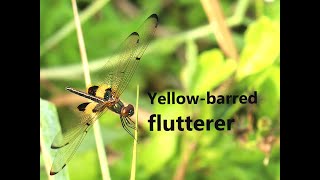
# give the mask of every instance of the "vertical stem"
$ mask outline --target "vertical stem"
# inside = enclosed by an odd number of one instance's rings
[[[184,146],[180,159],[179,165],[178,165],[174,175],[173,180],[184,180],[191,156],[194,152],[196,147],[196,142],[193,142],[189,140],[184,136],[183,138],[183,142],[185,146]]]
[[[135,179],[136,165],[136,157],[137,153],[136,151],[137,147],[138,135],[137,137],[138,125],[138,110],[139,94],[139,85],[137,85],[137,91],[136,108],[136,114],[135,131],[135,139],[133,147],[132,161],[131,172],[130,180],[134,180]]]
[[[88,62],[87,57],[85,45],[83,37],[82,28],[81,30],[81,25],[77,9],[76,0],[70,0],[72,1],[72,5],[74,14],[74,19],[77,32],[77,36],[79,45],[80,52],[83,68],[84,73],[85,81],[87,87],[91,84],[90,75],[88,66]]]
[[[76,27],[78,40],[81,57],[83,68],[85,79],[86,87],[88,88],[89,87],[91,83],[87,57],[84,40],[83,38],[80,20],[79,17],[76,2],[76,0],[71,0],[74,14],[75,25]],[[102,172],[102,176],[104,180],[108,180],[111,179],[110,177],[107,160],[106,153],[104,149],[103,141],[102,138],[100,130],[99,121],[97,120],[94,124],[93,128],[94,132],[95,139],[99,158],[101,171]]]

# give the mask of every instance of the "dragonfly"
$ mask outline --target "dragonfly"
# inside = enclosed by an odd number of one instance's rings
[[[50,175],[55,175],[63,169],[71,159],[95,121],[103,114],[107,111],[110,110],[120,115],[120,120],[123,128],[134,138],[134,136],[128,128],[135,129],[135,123],[130,118],[134,113],[134,109],[133,105],[129,104],[126,107],[120,99],[120,96],[126,88],[130,81],[134,73],[137,68],[142,56],[153,37],[159,21],[157,14],[150,15],[136,31],[131,33],[120,45],[119,47],[102,68],[102,80],[95,85],[88,88],[87,93],[70,87],[66,87],[66,90],[70,92],[83,97],[89,100],[89,102],[85,102],[79,105],[75,110],[78,117],[77,118],[76,125],[64,131],[61,130],[55,137],[50,148],[58,150],[56,154],[50,171]]]

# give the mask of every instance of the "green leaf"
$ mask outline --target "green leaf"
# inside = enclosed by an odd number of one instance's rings
[[[214,49],[216,50],[212,50],[204,52],[200,55],[199,60],[195,74],[196,77],[195,77],[191,91],[193,94],[197,94],[202,95],[221,84],[224,81],[232,75],[236,68],[236,63],[235,61],[230,59],[224,60],[223,54],[220,50]]]
[[[45,163],[46,169],[51,169],[51,164],[54,157],[54,152],[50,150],[51,144],[53,140],[56,135],[60,130],[60,126],[56,108],[53,104],[47,101],[40,98],[40,139],[42,156]],[[64,179],[62,180],[69,179],[67,168],[68,167],[66,167],[53,177],[55,178],[53,179]]]
[[[266,17],[262,17],[254,23],[250,25],[245,35],[245,46],[242,52],[240,57],[238,70],[236,76],[237,80],[240,80],[247,76],[257,73],[261,71],[274,63],[275,59],[276,61],[279,56],[280,52],[280,26],[278,21],[272,21]]]

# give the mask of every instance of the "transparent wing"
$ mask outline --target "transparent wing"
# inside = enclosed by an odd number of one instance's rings
[[[74,127],[68,129],[64,131],[61,130],[55,137],[51,146],[52,149],[58,149],[63,147],[67,145],[71,142],[81,134],[85,131],[88,126],[89,125],[95,121],[96,117],[97,114],[85,114],[81,112],[75,112],[76,115],[78,115],[78,120],[79,118],[78,124],[75,124]]]
[[[79,124],[72,128],[64,132],[59,132],[55,138],[51,146],[51,148],[56,149],[58,149],[53,162],[52,167],[49,174],[53,175],[57,173],[64,168],[66,164],[70,161],[76,151],[83,140],[88,131],[92,126],[96,119],[98,119],[102,114],[108,110],[108,108],[105,108],[100,111],[96,113],[88,114],[86,114],[82,112],[78,112],[77,115],[79,115],[80,120]]]
[[[108,72],[104,79],[103,83],[110,85],[113,93],[115,97],[119,97],[123,92],[127,86],[133,75],[137,67],[142,56],[151,40],[156,29],[158,24],[158,16],[155,14],[153,14],[147,18],[142,25],[138,28],[137,32],[133,32],[120,46],[116,52],[107,62],[104,68],[106,72]]]
[[[56,155],[50,171],[50,175],[53,175],[57,173],[63,169],[73,156],[76,151],[84,138],[87,132],[87,130],[93,125],[91,125],[84,131],[74,139],[73,140],[73,141],[65,146],[59,149],[59,150]]]
[[[137,45],[139,41],[139,34],[135,32],[133,32],[128,36],[124,42],[122,42],[118,49],[115,52],[107,61],[105,65],[102,67],[101,72],[103,72],[98,78],[97,80],[94,79],[93,82],[98,81],[102,79],[102,83],[101,81],[96,84],[98,85],[105,84],[109,85],[113,89],[112,90],[117,87],[120,82],[120,77],[116,78],[116,76],[121,76],[121,72],[123,71],[123,67],[125,67],[125,66],[124,62],[134,56],[133,55],[137,47]]]
[[[81,124],[80,123],[77,127],[67,130],[69,131],[64,132],[60,131],[55,137],[51,146],[52,149],[58,149],[63,147],[67,145],[82,133],[86,127],[85,125]]]
[[[155,31],[158,25],[158,16],[155,14],[153,14],[147,18],[142,25],[138,28],[137,32],[139,35],[139,41],[135,50],[132,57],[129,59],[124,59],[123,66],[119,67],[118,70],[117,74],[114,78],[118,78],[117,82],[113,88],[115,92],[115,96],[118,97],[121,95],[129,83],[135,71],[136,70],[141,58],[150,42],[152,39]]]

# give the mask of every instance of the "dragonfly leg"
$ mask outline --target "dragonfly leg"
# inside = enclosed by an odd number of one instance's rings
[[[134,130],[137,129],[135,128],[135,123],[130,118],[127,117],[125,118],[125,122],[128,127],[132,128],[132,129],[134,129]],[[129,120],[128,119],[129,119]],[[130,121],[129,120],[130,120]]]
[[[121,123],[124,129],[135,139],[133,135],[129,129],[128,129],[125,121],[127,121],[122,117],[120,117],[121,121]]]

